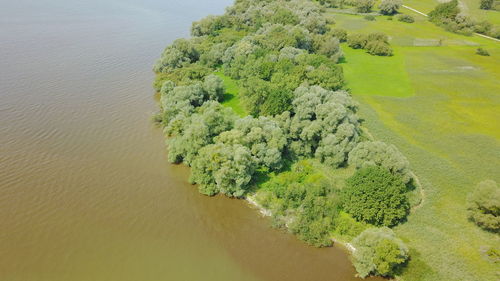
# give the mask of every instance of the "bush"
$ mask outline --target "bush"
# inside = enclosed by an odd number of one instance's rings
[[[363,19],[370,21],[375,21],[376,20],[375,16],[371,15],[367,15],[363,17],[365,18]]]
[[[500,232],[500,189],[496,182],[492,180],[488,180],[481,182],[476,186],[475,190],[470,193],[467,198],[467,207],[469,218],[482,228],[496,233]]]
[[[364,231],[357,237],[354,239],[352,243],[356,250],[353,254],[353,263],[359,275],[364,278],[365,277],[372,274],[388,277],[394,276],[402,266],[404,266],[409,257],[409,252],[408,248],[400,239],[396,237],[393,231],[387,228],[372,228]]]
[[[476,54],[483,56],[490,56],[489,52],[486,50],[482,48],[478,48],[476,51]]]
[[[347,42],[348,46],[354,49],[362,49],[366,46],[368,39],[367,35],[363,34],[349,34],[347,37]]]
[[[339,41],[340,42],[346,42],[347,40],[347,31],[345,29],[339,28],[334,28],[336,29],[332,29],[329,33],[330,34],[334,37],[336,37]]]
[[[376,32],[375,33],[365,34],[350,34],[347,40],[348,46],[355,49],[366,49],[368,53],[373,55],[386,56],[392,56],[392,50],[388,42],[388,36],[382,33]]]
[[[392,15],[398,12],[398,11],[402,4],[402,1],[400,0],[382,0],[381,4],[379,6],[380,12],[385,15]]]
[[[370,41],[365,47],[365,48],[369,54],[380,56],[390,56],[394,53],[393,52],[391,48],[387,43],[380,41]]]
[[[488,10],[492,9],[494,2],[494,0],[481,0],[480,3],[480,9]]]
[[[398,17],[398,21],[409,23],[413,23],[414,22],[414,18],[410,15],[402,14],[399,16]]]
[[[393,226],[405,219],[409,211],[409,201],[406,194],[407,190],[400,176],[391,174],[387,169],[375,166],[358,169],[355,174],[347,180],[347,186],[343,191],[343,207],[346,212],[352,215],[355,219],[379,226]]]

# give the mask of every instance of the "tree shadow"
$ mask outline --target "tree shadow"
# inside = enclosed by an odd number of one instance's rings
[[[229,93],[225,93],[223,96],[223,101],[225,102],[229,102],[235,98],[236,96],[233,94]]]

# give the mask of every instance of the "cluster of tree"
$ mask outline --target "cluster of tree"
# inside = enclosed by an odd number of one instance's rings
[[[500,188],[494,180],[487,180],[479,183],[473,191],[467,196],[467,207],[469,218],[480,227],[487,230],[497,233],[500,233]]]
[[[331,244],[330,232],[348,233],[353,237],[367,227],[365,222],[375,225],[394,225],[406,216],[403,188],[408,181],[409,171],[407,161],[394,147],[374,142],[361,143],[360,119],[357,115],[358,105],[346,91],[341,90],[344,84],[342,69],[337,63],[342,56],[340,41],[366,49],[371,54],[388,55],[392,53],[384,34],[370,34],[355,38],[342,29],[330,29],[319,5],[307,0],[238,0],[221,16],[210,16],[192,24],[192,38],[176,40],[166,48],[154,67],[157,76],[154,84],[160,95],[161,113],[156,118],[163,126],[167,136],[168,160],[174,163],[184,163],[191,167],[190,183],[198,184],[200,192],[207,195],[224,194],[231,197],[243,197],[264,173],[280,173],[261,186],[259,202],[272,211],[275,225],[285,225],[301,239],[315,246],[326,246]],[[343,196],[305,160],[310,158],[334,168],[353,165],[360,169],[350,180]],[[238,82],[242,102],[251,115],[240,119],[231,108],[222,105],[225,93],[223,80],[213,73],[220,70]],[[392,261],[383,260],[371,274],[386,274],[383,268],[392,267]],[[356,199],[362,189],[373,197],[383,197],[392,201],[374,202],[365,196]],[[290,171],[282,173],[282,168],[292,166]]]
[[[264,24],[268,23],[298,26],[303,27],[313,33],[324,33],[328,28],[327,26],[328,22],[325,17],[321,14],[321,7],[309,1],[297,0],[288,1],[284,0],[271,1],[265,0],[250,1],[248,0],[239,0],[233,5],[229,7],[224,15],[220,16],[210,16],[192,24],[192,36],[217,35],[220,30],[226,28],[231,28],[237,30],[244,30],[250,32],[254,32],[261,28]]]
[[[373,55],[384,56],[391,56],[393,52],[388,42],[388,38],[385,34],[378,32],[367,34],[354,33],[347,36],[347,42],[349,47],[356,49],[365,49],[369,53]]]
[[[473,20],[461,13],[458,3],[458,0],[451,0],[451,1],[438,4],[429,14],[429,20],[437,25],[444,27],[446,30],[457,33],[466,35],[470,35],[475,32],[487,35],[499,39],[500,37],[500,27],[494,26],[489,21],[482,21],[478,22]]]
[[[341,88],[344,83],[342,68],[337,63],[342,54],[336,32],[330,32],[323,34],[313,34],[303,27],[297,26],[293,27],[279,24],[266,24],[254,34],[247,36],[226,50],[223,59],[223,66],[225,74],[240,81],[244,105],[252,115],[274,115],[290,109],[290,105],[293,98],[293,91],[303,82],[313,85],[319,85],[325,88],[335,90]]]
[[[329,31],[317,6],[307,1],[246,1],[239,1],[220,17],[209,17],[193,24],[192,31],[194,38],[177,40],[164,51],[154,68],[157,75],[156,86],[159,90],[162,113],[160,119],[168,136],[169,160],[175,163],[183,163],[192,166],[191,182],[200,184],[200,191],[211,195],[221,192],[231,196],[241,196],[251,180],[254,171],[260,168],[275,170],[282,166],[283,154],[292,151],[296,157],[318,157],[335,167],[345,162],[349,151],[353,148],[359,137],[355,106],[348,93],[329,91],[339,89],[343,84],[342,68],[335,64],[342,54],[339,45],[340,40],[345,40],[346,34],[344,30]],[[225,92],[222,80],[211,73],[221,65],[227,74],[240,81],[243,89],[241,95],[251,113],[259,118],[247,117],[239,120],[232,111],[220,105]],[[313,115],[307,119],[299,112],[307,110],[293,101],[309,91],[306,87],[295,90],[301,84],[322,86],[313,89],[309,96],[320,90],[323,94],[321,100],[311,108]],[[307,154],[298,150],[299,143],[308,143]],[[328,106],[333,110],[330,115],[325,111]],[[285,112],[276,119],[271,116]],[[237,151],[238,157],[229,157]],[[221,161],[206,161],[215,158]]]
[[[332,241],[330,237],[330,233],[334,228],[335,224],[335,220],[339,212],[339,205],[336,198],[334,190],[324,176],[316,171],[309,161],[303,160],[294,164],[290,171],[281,173],[262,185],[258,200],[261,205],[272,212],[274,226],[281,227],[287,226],[290,231],[298,235],[300,239],[312,245],[319,247],[332,245]]]
[[[371,228],[366,230],[353,240],[352,244],[356,249],[353,255],[353,263],[359,275],[363,278],[371,274],[389,277],[394,276],[409,259],[409,248],[398,238],[397,238],[392,230],[388,228]]]
[[[346,91],[330,91],[317,86],[302,86],[297,88],[294,94],[295,98],[292,103],[293,109],[293,115],[287,112],[278,117],[284,129],[288,134],[289,138],[289,145],[288,149],[291,154],[299,158],[305,158],[316,157],[321,161],[332,167],[337,167],[343,165],[346,161],[348,153],[352,150],[359,140],[360,135],[359,120],[357,116],[357,104]]]

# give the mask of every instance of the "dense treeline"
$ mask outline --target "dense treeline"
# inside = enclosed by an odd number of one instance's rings
[[[210,16],[192,24],[192,38],[177,40],[167,47],[154,67],[157,76],[154,84],[160,95],[161,113],[154,118],[163,125],[169,151],[168,159],[173,163],[183,163],[191,167],[190,183],[197,184],[201,193],[208,195],[224,194],[231,197],[246,197],[251,192],[258,202],[272,213],[274,225],[287,228],[301,239],[315,246],[329,246],[332,242],[332,233],[353,238],[368,228],[378,226],[393,226],[403,221],[408,214],[409,206],[407,192],[411,177],[408,161],[395,147],[381,142],[368,141],[361,128],[361,121],[357,114],[358,105],[344,88],[343,70],[338,63],[343,54],[339,43],[347,41],[350,45],[354,39],[341,29],[331,29],[318,4],[303,0],[262,0],[258,1],[238,0],[221,16]],[[392,239],[375,244],[374,252],[355,259],[360,262],[364,259],[377,260],[376,266],[359,272],[363,275],[373,274],[392,276],[396,267],[408,258],[403,243]],[[245,117],[238,117],[231,108],[223,105],[226,95],[224,81],[215,73],[222,73],[238,82],[242,104],[250,115]],[[390,55],[386,35],[370,34],[363,40],[363,48],[374,54]],[[335,184],[311,163],[316,163],[334,172],[338,169],[349,169],[353,172],[342,180],[343,184]],[[360,247],[373,247],[367,244],[360,242]],[[401,250],[404,255],[395,255],[396,250]]]

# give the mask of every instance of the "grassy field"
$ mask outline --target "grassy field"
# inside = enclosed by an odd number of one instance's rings
[[[374,57],[360,51],[343,47],[346,57],[344,65],[348,86],[361,104],[360,114],[366,120],[365,125],[376,138],[396,145],[409,159],[413,170],[419,178],[424,188],[425,196],[423,204],[409,218],[407,222],[396,228],[397,233],[411,246],[412,259],[402,276],[404,280],[496,280],[500,277],[500,267],[485,256],[484,250],[493,247],[500,251],[500,236],[483,231],[467,220],[465,205],[466,196],[480,180],[492,179],[500,183],[500,66],[500,43],[478,37],[468,37],[449,33],[427,22],[424,16],[402,10],[416,17],[416,22],[411,24],[387,20],[387,17],[377,17],[376,21],[365,21],[362,16],[332,14],[336,22],[335,26],[344,28],[351,32],[367,32],[380,31],[389,35],[396,54],[392,58]],[[474,53],[479,46],[490,51],[491,57],[482,57]],[[432,1],[417,1],[422,7],[405,2],[409,6],[426,11],[423,6]]]
[[[249,115],[242,105],[240,99],[238,95],[239,91],[239,87],[236,81],[229,77],[223,74],[222,71],[217,71],[215,74],[221,78],[224,82],[226,89],[226,94],[224,95],[224,99],[222,103],[225,106],[230,107],[241,117]]]

